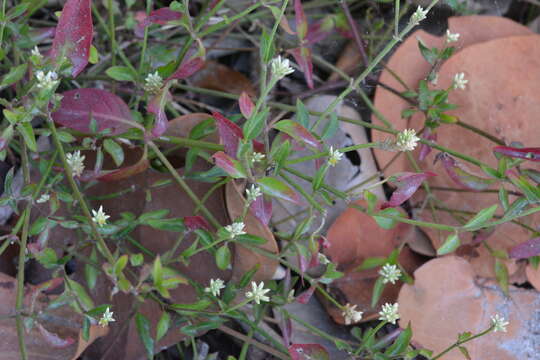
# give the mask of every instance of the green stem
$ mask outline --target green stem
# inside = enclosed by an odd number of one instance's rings
[[[223,151],[224,147],[223,145],[205,141],[173,136],[162,136],[154,141],[165,142],[180,145],[190,148],[198,148],[213,151]]]
[[[311,183],[313,180],[313,178],[304,174],[296,169],[285,166],[285,167],[282,168],[287,172],[300,178]],[[347,199],[348,197],[347,193],[341,191],[335,188],[325,184],[324,183],[321,187],[326,190],[338,197],[342,199]]]
[[[318,211],[322,214],[326,214],[326,210],[316,201],[312,195],[307,193],[302,186],[299,185],[286,175],[282,172],[280,172],[280,176],[288,183],[306,199],[312,207],[313,206]]]
[[[116,66],[116,48],[115,27],[113,2],[112,0],[108,0],[107,2],[109,25],[110,38],[111,54],[111,62],[112,66]]]
[[[464,344],[482,336],[485,335],[493,330],[493,326],[482,332],[470,337],[465,340],[461,341],[458,341],[440,353],[434,357],[433,357],[429,360],[435,360],[440,358],[455,348],[456,348]]]

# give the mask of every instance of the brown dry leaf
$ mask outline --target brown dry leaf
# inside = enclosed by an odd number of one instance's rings
[[[98,334],[87,342],[81,341],[80,336],[82,317],[69,306],[65,306],[52,310],[47,309],[44,313],[47,306],[57,297],[39,294],[35,303],[34,311],[36,316],[34,325],[30,331],[25,333],[25,341],[28,357],[33,360],[62,360],[72,358],[79,350],[84,348],[102,334]],[[0,312],[2,316],[0,323],[0,348],[2,360],[16,360],[21,359],[19,349],[15,318],[16,287],[17,283],[16,279],[0,272]],[[26,285],[24,304],[29,309],[33,293],[37,290],[35,286]]]
[[[531,264],[528,264],[525,270],[526,272],[527,279],[532,286],[537,290],[540,291],[540,266],[535,269]]]
[[[267,257],[239,244],[235,244],[234,253],[234,262],[232,279],[238,281],[248,271],[252,269],[258,264],[261,266],[254,276],[253,280],[257,281],[271,279],[275,273],[279,263],[278,260]],[[244,221],[247,233],[261,237],[267,240],[266,244],[261,245],[260,248],[275,254],[279,253],[276,240],[268,226],[264,225],[248,211]],[[230,222],[241,216],[244,206],[245,200],[240,189],[244,189],[244,184],[229,181],[225,187],[225,199],[229,216]]]
[[[239,95],[244,91],[254,98],[256,95],[256,91],[250,80],[243,74],[224,65],[214,61],[206,61],[204,67],[192,76],[190,79],[195,86]]]
[[[359,271],[355,270],[364,260],[370,257],[386,257],[397,247],[410,237],[415,235],[415,227],[402,223],[390,230],[380,228],[372,217],[354,208],[348,208],[339,216],[329,229],[327,236],[330,246],[325,252],[333,262],[337,264],[337,270],[345,272],[344,277],[336,280],[329,285],[330,290],[344,303],[357,304],[360,310],[365,312],[364,320],[370,320],[375,316],[378,310],[370,307],[373,287],[378,276],[377,269]],[[423,262],[419,256],[410,251],[408,247],[404,247],[399,258],[399,262],[408,272],[412,273]],[[397,282],[394,286],[388,283],[379,302],[395,302],[401,284]],[[340,310],[321,299],[331,315],[338,323],[344,323]],[[358,205],[365,206],[365,201],[358,201]]]
[[[472,359],[520,360],[537,358],[540,339],[539,323],[540,296],[538,292],[511,287],[509,299],[504,296],[498,286],[491,282],[481,283],[476,282],[473,269],[467,261],[455,256],[449,256],[429,261],[415,272],[415,285],[403,285],[399,295],[400,326],[405,327],[410,321],[414,341],[437,354],[452,344],[457,334],[468,331],[478,333],[488,328],[491,324],[490,317],[498,313],[509,321],[508,332],[491,333],[466,344]],[[463,355],[455,348],[440,359],[445,360],[463,360]]]

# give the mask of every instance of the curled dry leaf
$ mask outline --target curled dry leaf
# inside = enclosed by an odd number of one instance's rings
[[[191,79],[194,85],[200,87],[239,95],[243,92],[246,92],[250,97],[255,97],[257,92],[255,88],[249,79],[245,75],[222,64],[209,60],[204,63],[204,65]]]
[[[450,32],[462,34],[456,46],[460,50],[441,66],[437,88],[442,89],[451,86],[455,74],[463,72],[468,82],[466,90],[455,90],[450,93],[449,102],[458,105],[458,109],[448,112],[465,122],[509,143],[513,141],[519,141],[526,144],[535,144],[538,133],[536,123],[531,121],[539,111],[537,95],[540,91],[539,81],[530,75],[531,69],[539,65],[540,48],[537,37],[524,27],[507,19],[494,17],[472,17],[449,18]],[[432,193],[449,209],[473,213],[499,202],[497,194],[445,191],[441,188],[460,188],[449,176],[445,176],[442,164],[432,165],[436,154],[432,153],[419,163],[423,171],[430,170],[441,174],[437,177],[429,179],[429,184],[437,187]],[[427,75],[431,66],[422,58],[417,46],[418,36],[430,47],[443,47],[445,37],[435,37],[418,30],[400,46],[387,64],[411,89],[415,89],[419,81]],[[497,161],[492,152],[494,144],[489,140],[455,124],[442,124],[437,130],[437,144],[466,154],[496,168]],[[421,131],[424,121],[420,113],[407,120],[401,118],[401,112],[409,107],[408,103],[385,89],[377,88],[374,104],[398,131],[409,127]],[[529,230],[512,223],[497,226],[497,230],[488,240],[491,246],[499,250],[506,250],[530,238]],[[479,249],[470,260],[480,276],[495,277],[491,255]],[[454,225],[463,225],[452,213],[437,210],[433,219],[430,211],[414,212],[419,220]],[[400,172],[413,170],[405,156],[401,156],[384,171],[387,176]],[[443,232],[425,228],[435,248],[440,247],[447,235]],[[400,91],[405,90],[399,82],[393,78],[389,71],[384,71],[379,81]],[[375,154],[381,167],[387,165],[395,153],[375,149]],[[426,193],[420,189],[412,198],[413,205],[421,205]],[[373,130],[373,140],[383,141],[389,135]],[[529,227],[538,222],[537,217],[531,216],[523,220]],[[461,241],[466,244],[472,240],[472,233],[464,233]],[[470,164],[466,164],[472,173],[483,173],[480,169]],[[498,189],[499,183],[490,185],[488,189]],[[374,115],[373,123],[381,123]],[[418,148],[413,156],[417,157]]]
[[[128,106],[121,98],[105,90],[94,88],[81,88],[67,91],[61,94],[63,97],[58,110],[52,113],[52,117],[55,122],[61,125],[83,133],[92,133],[90,127],[92,119],[95,119],[97,126],[97,131],[102,131],[106,129],[111,129],[111,135],[117,135],[126,131],[135,124]]]
[[[88,63],[93,34],[93,29],[91,9],[91,0],[68,0],[64,5],[56,30],[50,55],[55,59],[60,55],[64,54],[71,62],[73,67],[71,76],[75,77],[82,72]]]
[[[248,248],[238,243],[235,244],[233,271],[233,279],[239,280],[246,272],[252,269],[259,263],[259,269],[254,276],[254,281],[271,279],[276,271],[278,265],[278,261]],[[271,230],[257,219],[251,212],[248,212],[245,218],[245,231],[249,234],[258,236],[267,240],[264,244],[260,245],[260,249],[276,254],[278,251],[277,243]],[[243,208],[246,201],[242,195],[243,183],[231,181],[225,185],[225,200],[230,222],[242,215]]]
[[[342,302],[358,305],[358,310],[365,312],[363,321],[375,319],[379,310],[371,308],[371,299],[373,288],[378,277],[377,269],[363,270],[357,270],[364,260],[371,257],[387,257],[396,247],[417,235],[413,226],[401,223],[392,229],[386,230],[380,227],[372,217],[354,208],[348,208],[337,218],[328,231],[328,239],[330,246],[324,251],[331,261],[337,264],[337,270],[344,272],[344,277],[336,280],[329,285],[330,291],[340,295]],[[399,258],[399,262],[409,273],[415,270],[423,262],[419,256],[410,251],[408,247],[404,247]],[[380,303],[395,302],[401,283],[387,284],[381,298]],[[344,320],[341,314],[341,310],[328,303],[321,296],[321,300],[335,321],[344,324]],[[365,201],[359,201],[355,204],[366,206]]]
[[[466,261],[453,255],[429,261],[416,271],[414,285],[403,285],[398,298],[401,328],[410,322],[413,334],[413,340],[421,346],[433,350],[436,355],[454,342],[456,334],[467,332],[478,333],[491,326],[490,316],[498,314],[510,322],[506,332],[490,333],[466,344],[468,350],[472,359],[520,360],[535,357],[537,353],[537,346],[540,336],[538,330],[538,310],[540,306],[540,296],[538,292],[510,287],[510,298],[505,297],[496,284],[490,282],[484,283],[476,283],[473,267]],[[455,348],[441,359],[448,360],[461,360],[464,356]]]

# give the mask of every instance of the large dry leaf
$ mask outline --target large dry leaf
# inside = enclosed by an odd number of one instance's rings
[[[404,285],[399,295],[400,326],[405,328],[410,321],[413,332],[413,340],[423,347],[433,350],[436,355],[454,342],[458,334],[467,331],[478,333],[488,328],[491,324],[490,317],[498,313],[509,321],[508,332],[491,333],[466,344],[472,359],[522,360],[538,358],[538,345],[540,341],[539,323],[540,315],[540,296],[538,292],[510,287],[510,298],[505,297],[499,287],[492,282],[480,283],[476,281],[473,269],[467,261],[455,256],[450,256],[431,260],[416,271],[414,285]],[[444,360],[463,360],[463,355],[456,348],[440,359]]]
[[[402,223],[390,230],[386,230],[380,227],[371,216],[353,208],[348,208],[339,216],[329,229],[327,236],[330,246],[325,252],[333,262],[337,264],[337,269],[345,273],[344,277],[336,280],[329,285],[330,290],[346,303],[357,304],[359,309],[365,312],[364,320],[372,319],[379,310],[371,308],[371,298],[375,282],[378,276],[377,269],[359,271],[355,269],[366,259],[372,257],[387,257],[392,251],[411,237],[416,236],[415,227]],[[399,258],[399,262],[409,272],[413,271],[423,262],[419,256],[410,251],[408,247],[404,247]],[[401,283],[396,283],[395,285],[387,284],[381,298],[380,303],[392,302],[396,300]],[[328,303],[323,302],[332,317],[339,323],[344,323],[340,310]],[[365,202],[359,201],[358,205],[365,206]]]
[[[206,61],[203,68],[190,78],[194,85],[205,88],[215,90],[226,92],[239,95],[243,92],[247,92],[250,96],[256,96],[256,91],[250,80],[243,74],[222,64],[212,61]]]

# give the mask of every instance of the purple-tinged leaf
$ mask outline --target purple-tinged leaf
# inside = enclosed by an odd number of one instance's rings
[[[309,26],[307,35],[305,39],[308,44],[314,44],[319,42],[327,38],[331,34],[334,27],[334,22],[325,18],[310,25]]]
[[[277,179],[272,177],[264,177],[257,181],[263,192],[272,197],[277,198],[299,204],[301,203],[299,195],[291,188],[288,185]]]
[[[242,178],[246,178],[247,176],[246,172],[242,165],[239,161],[234,159],[223,152],[219,151],[212,156],[214,158],[216,166],[224,170],[227,174],[236,179]]]
[[[465,166],[459,163],[449,155],[445,153],[439,153],[435,158],[435,162],[440,160],[445,170],[450,178],[457,184],[464,188],[480,191],[485,189],[498,180],[492,179],[488,179],[482,178],[469,172],[465,167]]]
[[[139,17],[139,22],[135,29],[136,36],[140,37],[144,37],[145,28],[151,24],[156,24],[165,25],[169,22],[181,19],[182,13],[172,10],[168,7],[164,7],[153,11],[147,16],[146,14],[142,13]]]
[[[168,126],[168,120],[166,116],[165,110],[165,106],[167,102],[172,100],[172,97],[168,90],[168,87],[166,86],[148,103],[147,107],[147,111],[155,115],[155,121],[154,126],[151,131],[151,137],[159,137],[164,134]]]
[[[194,231],[198,229],[205,229],[209,231],[211,231],[210,225],[208,223],[203,217],[199,216],[186,216],[184,219],[184,224],[188,230],[189,231]]]
[[[54,38],[56,31],[56,27],[42,27],[44,28],[40,28],[34,29],[29,31],[29,36],[32,42],[35,43],[40,43],[45,40],[49,39]]]
[[[84,133],[91,133],[90,124],[92,119],[96,120],[98,132],[107,129],[111,129],[110,135],[117,135],[123,133],[136,124],[133,120],[131,113],[128,107],[122,99],[114,94],[104,90],[92,88],[81,88],[67,91],[61,94],[63,97],[58,110],[52,114],[53,120],[57,123],[68,128]]]
[[[301,47],[297,48],[293,48],[286,51],[292,54],[295,60],[298,64],[301,70],[304,74],[305,79],[307,84],[310,89],[314,89],[313,76],[313,66],[311,58],[311,50],[306,47]]]
[[[256,218],[264,225],[268,225],[272,214],[272,202],[264,199],[264,196],[258,196],[250,205],[250,210],[252,214]]]
[[[246,119],[250,118],[253,112],[255,106],[248,94],[244,91],[241,95],[238,101],[239,103],[239,107],[242,114]]]
[[[290,346],[289,345],[288,350],[292,360],[329,360],[329,354],[327,350],[323,346],[319,344],[294,344]]]
[[[509,253],[510,258],[519,259],[524,259],[535,256],[540,255],[540,237],[536,237],[531,239],[512,248]]]
[[[262,153],[264,154],[266,151],[265,146],[263,143],[256,140],[253,140],[252,143],[253,149],[255,152]]]
[[[189,77],[204,67],[205,63],[204,59],[200,56],[196,56],[185,61],[181,63],[177,70],[165,80],[169,81],[173,79],[181,80]]]
[[[283,316],[281,319],[280,324],[280,328],[283,339],[283,343],[287,348],[289,346],[291,342],[292,332],[293,331],[291,318]]]
[[[294,0],[295,18],[296,26],[296,30],[298,38],[301,42],[306,37],[308,30],[308,24],[307,19],[303,10],[301,0]]]
[[[414,173],[406,172],[396,178],[395,182],[398,187],[393,193],[389,201],[382,204],[381,209],[392,207],[396,207],[402,204],[411,197],[418,189],[424,180],[431,176],[435,176],[437,175],[431,172],[418,173]]]
[[[300,124],[294,121],[290,120],[282,120],[273,125],[274,128],[294,138],[295,140],[300,141],[310,146],[322,151],[322,144],[304,127]]]
[[[431,151],[432,150],[431,146],[422,143],[421,145],[420,143],[419,161],[423,161]],[[437,139],[437,134],[435,133],[431,133],[431,129],[427,128],[426,129],[422,135],[422,138],[429,141],[435,142]]]
[[[493,149],[493,151],[509,157],[524,159],[537,162],[540,161],[540,148],[519,148],[503,146],[498,146]]]
[[[88,63],[93,34],[93,28],[91,10],[91,0],[68,0],[63,7],[62,12],[57,25],[50,55],[55,59],[59,56],[64,54],[71,62],[73,66],[72,72],[72,76],[75,77],[82,72]]]
[[[226,154],[236,159],[240,139],[243,139],[243,133],[241,128],[218,112],[213,112],[212,115],[216,122],[216,124],[220,138],[220,142],[224,145]]]
[[[475,246],[487,240],[490,236],[494,234],[496,226],[491,226],[493,227],[484,228],[477,231],[473,237],[473,238],[470,244]]]
[[[57,334],[50,332],[43,327],[40,323],[37,323],[37,327],[40,333],[44,339],[46,343],[48,343],[51,347],[58,348],[65,348],[75,343],[75,339],[69,337],[65,339],[60,338]]]
[[[310,288],[296,297],[296,301],[300,303],[301,304],[307,304],[311,298],[314,293],[316,286],[314,285],[313,284]]]

